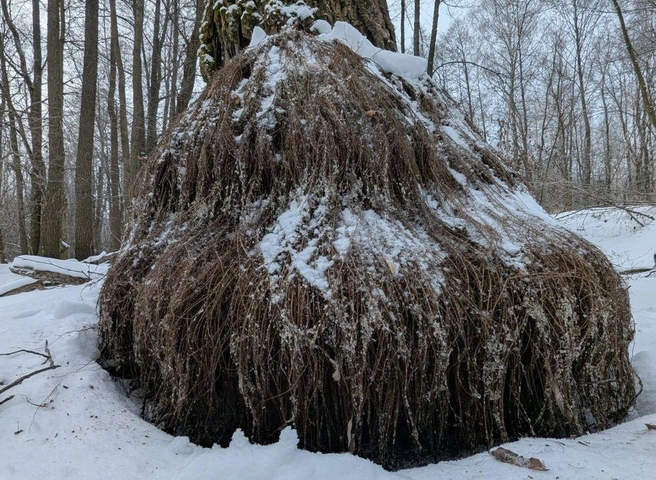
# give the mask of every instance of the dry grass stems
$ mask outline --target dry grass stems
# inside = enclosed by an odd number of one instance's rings
[[[102,349],[120,370],[137,376],[146,394],[149,416],[166,430],[205,444],[228,444],[235,429],[241,428],[254,443],[274,443],[284,426],[295,426],[303,449],[327,452],[351,451],[394,469],[458,455],[526,435],[571,436],[621,421],[635,400],[634,374],[626,351],[633,334],[627,291],[605,257],[593,246],[525,206],[533,201],[501,161],[429,79],[411,82],[381,72],[342,44],[322,42],[300,32],[286,32],[238,56],[214,76],[203,95],[164,138],[147,165],[129,236],[105,283],[100,300]]]

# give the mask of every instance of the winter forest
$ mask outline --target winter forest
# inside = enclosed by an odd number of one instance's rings
[[[83,259],[93,253],[118,249],[133,192],[131,188],[143,162],[166,129],[203,87],[197,57],[204,2],[179,0],[43,1],[2,0],[0,31],[0,258],[29,253]],[[618,1],[604,0],[531,0],[429,1],[391,0],[388,7],[396,30],[396,49],[428,58],[429,72],[460,105],[486,140],[499,149],[546,211],[554,213],[589,206],[653,201],[655,123],[651,97],[656,81],[654,58],[656,5],[653,0]]]

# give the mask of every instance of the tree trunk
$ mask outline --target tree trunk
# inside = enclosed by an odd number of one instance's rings
[[[85,38],[81,104],[79,127],[78,146],[75,170],[75,256],[79,261],[87,258],[93,254],[94,246],[92,177],[93,173],[94,137],[98,60],[98,16],[99,4],[98,0],[87,0],[85,12]]]
[[[103,193],[105,189],[104,181],[105,169],[102,164],[97,167],[95,186],[95,197],[93,205],[94,206],[93,221],[92,223],[93,227],[92,234],[93,232],[93,254],[96,254],[101,251],[102,237],[102,224],[104,205],[105,199],[104,201]]]
[[[591,160],[591,130],[590,117],[588,111],[588,105],[585,88],[583,58],[582,60],[583,41],[579,23],[578,10],[578,4],[576,0],[573,3],[575,44],[576,54],[576,67],[580,101],[582,110],[581,112],[584,124],[584,143],[582,159],[581,181],[584,187],[590,186],[592,169]]]
[[[413,46],[413,53],[416,57],[420,55],[420,34],[421,30],[420,17],[420,0],[414,0],[414,11]]]
[[[199,35],[201,23],[203,16],[203,0],[197,0],[196,16],[192,33],[188,41],[186,49],[186,54],[183,66],[183,75],[179,92],[175,101],[175,107],[171,109],[172,119],[186,109],[191,99],[196,76],[196,70],[198,51],[200,44],[200,37]],[[172,82],[174,90],[177,83]]]
[[[253,28],[259,25],[268,33],[274,33],[280,30],[281,26],[286,24],[289,17],[281,11],[270,14],[268,8],[269,2],[262,0],[256,0],[226,9],[225,2],[207,1],[200,34],[201,44],[199,51],[201,68],[201,72],[206,80],[211,76],[212,72],[222,67],[226,62],[249,44]],[[362,33],[376,46],[390,50],[396,50],[396,44],[393,25],[389,16],[386,0],[352,0],[348,2],[341,0],[305,0],[306,5],[317,8],[314,18],[299,22],[299,27],[308,29],[315,19],[324,19],[331,23],[338,21],[346,21],[350,23]],[[293,4],[293,0],[282,0],[282,4]],[[263,18],[262,23],[258,22],[257,18]]]
[[[406,10],[406,0],[401,0],[401,4],[400,6],[401,10],[400,17],[401,15],[400,28],[400,43],[401,53],[405,53],[405,32]]]
[[[146,152],[150,152],[156,145],[157,141],[157,115],[159,107],[159,101],[162,77],[162,70],[161,66],[162,60],[162,47],[164,38],[168,24],[168,11],[165,15],[165,19],[163,27],[160,26],[161,12],[161,0],[156,0],[155,5],[154,24],[150,76],[150,83],[148,91],[148,100],[146,146]]]
[[[141,52],[143,41],[144,0],[136,0],[133,2],[134,24],[133,65],[132,79],[133,101],[133,111],[131,141],[131,152],[128,164],[126,170],[126,193],[129,199],[135,195],[132,187],[140,169],[140,158],[146,155],[143,93]]]
[[[109,181],[111,194],[110,197],[110,231],[111,243],[110,247],[113,251],[119,249],[122,233],[122,222],[120,188],[119,145],[119,122],[115,102],[118,61],[117,55],[120,55],[120,51],[114,47],[114,44],[118,45],[118,32],[116,26],[116,13],[115,0],[110,0],[111,22],[111,42],[109,74],[109,85],[107,101],[108,114],[110,121],[110,176]]]
[[[30,115],[29,120],[32,143],[32,168],[30,174],[31,189],[30,206],[31,215],[30,222],[30,249],[33,254],[39,254],[41,240],[41,225],[46,179],[46,169],[43,157],[42,118],[42,75],[43,69],[41,43],[40,0],[32,0],[32,23],[33,45],[33,87],[30,93]]]
[[[49,109],[48,122],[49,166],[42,225],[42,240],[41,251],[42,255],[56,258],[60,258],[60,244],[63,232],[63,222],[66,205],[66,198],[64,190],[65,170],[65,155],[63,133],[63,54],[65,28],[63,0],[48,0],[48,31],[47,36],[48,64],[48,81],[47,85]]]
[[[116,69],[118,85],[119,111],[119,117],[118,115],[122,163],[124,164],[122,191],[123,193],[120,199],[122,203],[130,187],[128,181],[128,175],[127,171],[131,156],[130,149],[130,138],[127,115],[126,77],[122,57],[119,41],[118,23],[116,7],[116,0],[110,0],[111,48],[113,54],[116,62]]]
[[[433,75],[437,35],[439,19],[439,11],[441,0],[434,0],[434,8],[432,25],[430,41],[429,45],[428,64],[427,71],[428,75]]]
[[[606,87],[605,83],[606,77],[605,71],[602,77],[601,93],[601,97],[604,115],[604,183],[607,196],[610,201],[611,197],[612,173],[611,157],[610,136],[611,132],[610,125],[610,119],[609,108],[607,103],[605,91],[606,91]]]
[[[0,263],[5,263],[6,259],[5,252],[5,242],[2,227],[0,224]],[[4,113],[6,108],[4,101],[4,96],[0,94],[0,125],[4,125]],[[4,129],[0,127],[0,158],[4,158],[3,143],[3,135]],[[3,162],[0,162],[0,192],[2,192],[3,172]],[[2,196],[0,196],[0,208],[3,207],[2,202]]]

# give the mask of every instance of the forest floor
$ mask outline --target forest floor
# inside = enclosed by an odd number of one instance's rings
[[[626,422],[608,430],[571,439],[526,438],[503,446],[519,455],[538,458],[549,471],[537,471],[500,462],[487,451],[464,459],[390,473],[368,461],[346,454],[316,454],[296,449],[296,432],[285,429],[278,444],[267,446],[251,445],[239,431],[229,448],[205,449],[192,444],[184,437],[172,437],[139,418],[142,404],[95,362],[98,352],[96,305],[102,279],[81,285],[50,288],[0,297],[0,393],[0,426],[0,479],[216,479],[482,479],[622,479],[653,478],[656,467],[656,433],[645,424],[656,424],[656,273],[651,275],[656,249],[656,207],[641,206],[630,209],[592,209],[559,215],[559,220],[600,247],[621,272],[634,271],[624,274],[630,291],[636,334],[630,353],[632,361],[643,382],[643,392]],[[8,286],[25,286],[30,282],[10,272],[8,265],[0,265],[0,292],[6,292]],[[15,380],[43,368],[47,369],[8,389]],[[67,268],[74,269],[72,261]]]

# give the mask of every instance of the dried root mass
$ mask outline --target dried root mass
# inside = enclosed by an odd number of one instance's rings
[[[634,374],[626,351],[633,334],[627,291],[602,253],[546,216],[496,154],[428,78],[408,80],[385,73],[338,42],[323,42],[300,32],[286,32],[238,56],[214,76],[204,93],[162,141],[147,166],[129,237],[110,272],[100,297],[102,348],[120,370],[136,375],[148,396],[150,417],[169,431],[190,436],[197,443],[226,445],[239,427],[256,443],[274,442],[287,424],[297,429],[301,448],[325,452],[351,451],[394,469],[449,457],[525,435],[568,436],[608,426],[622,419],[635,400]]]

